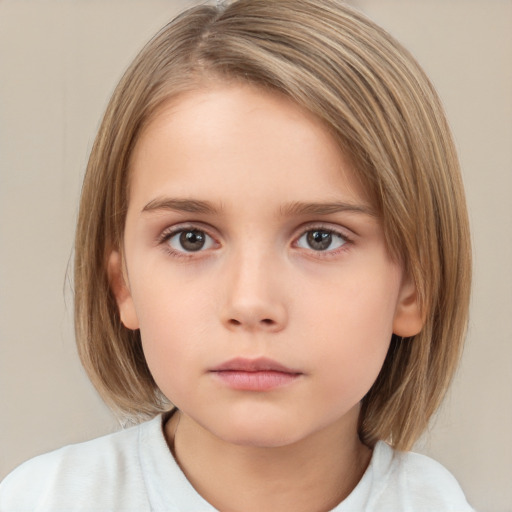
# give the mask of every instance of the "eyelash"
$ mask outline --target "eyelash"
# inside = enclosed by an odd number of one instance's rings
[[[209,238],[213,240],[215,244],[219,245],[213,236],[209,234],[207,229],[202,226],[194,225],[180,225],[164,230],[158,240],[159,245],[162,245],[167,253],[173,257],[182,258],[192,258],[197,253],[204,252],[200,249],[196,251],[182,251],[173,249],[169,242],[174,236],[184,233],[196,231],[197,232],[206,234]]]
[[[303,247],[306,251],[313,253],[315,257],[327,258],[334,257],[347,250],[352,241],[346,234],[332,228],[320,225],[309,227],[309,228],[301,232],[301,233],[295,240],[293,245],[300,248],[299,241],[310,233],[319,232],[326,234],[331,237],[330,243],[334,242],[334,236],[340,239],[341,245],[333,249],[315,250],[310,247]]]
[[[315,255],[315,257],[325,258],[334,257],[340,253],[346,251],[352,242],[352,239],[342,232],[320,224],[311,226],[306,229],[302,229],[297,237],[294,238],[293,246],[303,249]],[[192,225],[180,225],[164,230],[158,239],[158,244],[163,246],[166,252],[173,257],[182,258],[194,258],[196,253],[201,253],[211,248],[210,246],[205,249],[201,247],[196,251],[179,250],[172,248],[169,242],[175,236],[183,233],[194,232],[202,233],[212,240],[214,245],[220,245],[204,226]],[[341,241],[341,245],[335,249],[315,250],[311,248],[301,247],[298,245],[300,240],[305,236],[316,231],[321,232],[338,237]]]

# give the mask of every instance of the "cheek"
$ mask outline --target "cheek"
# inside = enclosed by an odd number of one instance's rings
[[[138,314],[143,350],[150,370],[155,380],[164,393],[171,399],[177,383],[184,382],[197,367],[198,354],[203,353],[209,341],[209,334],[212,330],[212,315],[209,295],[192,284],[183,283],[173,275],[158,280],[154,278],[155,272],[148,272],[147,276],[142,275],[138,283],[134,283],[134,302]]]
[[[198,319],[203,318],[202,312],[210,300],[209,295],[209,286],[195,274],[187,271],[177,271],[159,255],[153,260],[145,261],[138,266],[145,269],[131,282],[135,307],[143,330],[153,337],[153,333],[159,337],[169,334],[185,327],[199,328]]]
[[[352,394],[355,400],[360,400],[369,389],[379,373],[387,353],[392,335],[395,306],[398,292],[394,281],[380,281],[369,276],[353,282],[347,279],[332,288],[336,290],[324,294],[325,300],[317,302],[304,309],[302,315],[313,314],[312,332],[316,331],[317,343],[312,355],[318,365],[325,367],[326,387],[338,387],[340,392]]]
[[[324,283],[310,282],[308,288],[313,291],[309,298],[303,294],[300,316],[314,320],[317,327],[331,331],[343,339],[348,338],[361,341],[363,346],[375,344],[380,344],[383,337],[387,339],[391,335],[398,294],[398,280],[383,278],[383,273],[358,272],[354,271],[347,271],[341,278]],[[391,269],[386,269],[389,274]]]

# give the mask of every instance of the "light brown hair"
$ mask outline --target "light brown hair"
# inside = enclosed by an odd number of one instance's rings
[[[130,157],[141,131],[165,102],[186,90],[208,86],[209,80],[236,80],[285,94],[320,118],[339,143],[340,149],[349,155],[382,220],[388,249],[414,280],[425,319],[424,327],[418,335],[404,339],[394,335],[382,370],[362,403],[359,433],[362,440],[370,446],[381,438],[399,449],[408,449],[428,424],[428,420],[440,404],[455,371],[462,349],[467,321],[471,273],[471,249],[465,201],[455,149],[440,101],[429,80],[410,54],[387,33],[353,9],[336,0],[241,0],[222,6],[201,6],[192,8],[164,27],[146,46],[130,66],[112,96],[92,150],[84,182],[76,238],[75,275],[75,328],[80,357],[93,383],[109,405],[131,416],[151,416],[171,406],[156,386],[144,358],[139,332],[126,329],[121,322],[107,277],[107,258],[113,249],[121,250],[128,197]]]

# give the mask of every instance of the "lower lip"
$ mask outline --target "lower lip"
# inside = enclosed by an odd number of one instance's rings
[[[227,371],[214,371],[215,376],[225,383],[229,387],[234,390],[255,391],[268,391],[288,385],[297,379],[301,374],[290,373],[275,371],[256,371],[252,372],[246,371],[231,370]]]

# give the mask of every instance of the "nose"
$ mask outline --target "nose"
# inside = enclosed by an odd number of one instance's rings
[[[278,332],[285,328],[288,320],[288,302],[285,297],[285,291],[279,276],[279,269],[272,257],[254,253],[249,255],[240,254],[226,261],[226,268],[224,286],[225,294],[221,309],[221,320],[225,327],[233,331],[253,331]]]

